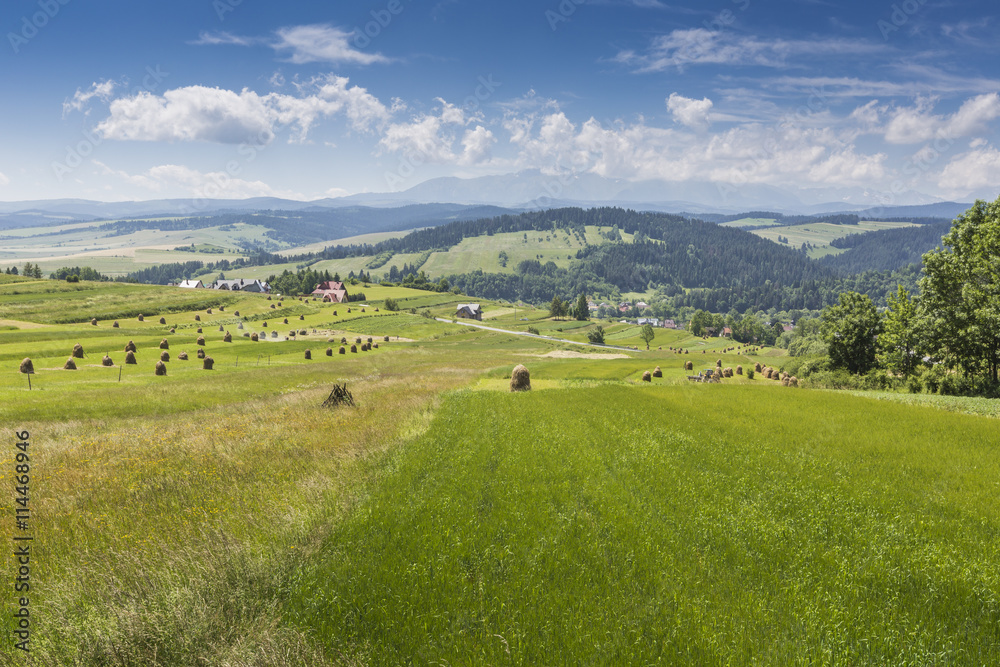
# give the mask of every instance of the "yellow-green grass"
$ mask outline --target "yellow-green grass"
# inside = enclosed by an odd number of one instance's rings
[[[818,222],[792,226],[782,226],[756,230],[750,232],[764,238],[776,242],[779,235],[788,239],[788,247],[798,248],[804,243],[809,243],[818,247],[826,247],[825,254],[835,254],[841,251],[829,247],[830,242],[854,233],[911,227],[913,223],[899,222],[861,221],[856,225],[838,225],[830,223]]]
[[[425,435],[381,464],[386,472],[358,507],[333,526],[330,536],[303,564],[290,593],[287,617],[343,661],[365,664],[944,664],[994,664],[1000,656],[1000,579],[996,571],[1000,465],[993,423],[983,419],[820,392],[735,385],[605,386],[526,393],[464,392],[450,394]]]
[[[279,251],[278,255],[292,255],[319,252],[328,247],[370,244],[374,244],[386,240],[403,237],[422,228],[410,229],[412,230],[369,233],[319,242],[309,244]]]
[[[778,224],[776,220],[771,218],[744,218],[719,224],[724,227],[735,227],[739,228],[748,227],[760,227],[773,226]]]

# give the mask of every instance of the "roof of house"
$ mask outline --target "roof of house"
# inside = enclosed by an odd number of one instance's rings
[[[179,283],[178,286],[184,288],[198,288],[204,286],[201,280],[184,280]]]
[[[475,304],[460,304],[457,306],[457,310],[469,309],[471,312],[475,312],[481,309],[481,305],[477,303]]]

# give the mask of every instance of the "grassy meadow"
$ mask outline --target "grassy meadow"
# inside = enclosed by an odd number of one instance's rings
[[[993,404],[786,388],[756,375],[709,385],[689,383],[684,368],[783,363],[779,353],[663,329],[647,352],[636,327],[606,322],[608,349],[464,327],[450,322],[459,296],[371,286],[366,304],[344,304],[143,286],[0,280],[0,423],[9,437],[0,460],[0,477],[10,490],[0,497],[0,540],[13,545],[14,431],[31,432],[32,658],[39,665],[758,664],[995,664],[1000,658],[1000,578],[997,574],[1000,461]],[[489,326],[583,341],[594,323],[547,319],[543,310],[484,303]],[[530,369],[533,392],[513,394],[506,390],[511,368],[520,362]],[[321,407],[334,383],[347,383],[356,406]],[[380,348],[339,355],[340,340],[370,337]],[[152,373],[165,338],[171,356],[165,378]],[[86,351],[75,372],[61,369],[76,343]],[[136,342],[138,365],[121,366],[128,340]],[[32,390],[17,366],[25,356],[33,359]],[[4,663],[22,664],[9,640],[0,649]],[[194,355],[200,346],[217,362],[209,372]],[[8,619],[16,604],[11,592],[0,599]],[[10,582],[16,565],[9,554],[3,564]],[[664,377],[640,381],[656,365]],[[384,311],[391,296],[403,310]],[[115,366],[99,365],[106,351]]]

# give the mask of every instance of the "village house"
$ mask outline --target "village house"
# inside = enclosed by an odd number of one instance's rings
[[[334,281],[325,281],[320,283],[312,293],[313,296],[321,298],[322,302],[343,303],[348,301],[348,293],[342,282]]]
[[[647,324],[647,323],[654,327],[661,327],[660,320],[657,318],[650,318],[642,317],[637,319],[637,324],[640,326]]]
[[[460,304],[457,309],[456,316],[457,317],[482,321],[482,310],[480,304]]]
[[[182,280],[178,285],[178,287],[188,289],[200,289],[206,287],[201,280]]]

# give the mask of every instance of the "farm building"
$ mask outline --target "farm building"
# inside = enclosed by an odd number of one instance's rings
[[[457,309],[456,316],[461,318],[474,319],[480,321],[482,320],[482,310],[480,304],[460,304]]]
[[[654,327],[661,327],[661,321],[657,318],[649,318],[641,317],[643,318],[638,318],[637,323],[640,326],[647,324],[647,323]]]
[[[191,289],[201,289],[205,287],[204,283],[200,280],[184,280],[179,283],[178,287],[182,288]]]
[[[212,289],[234,291],[240,291],[256,293],[270,293],[270,287],[267,283],[257,279],[248,280],[246,279],[232,279],[230,280],[218,280],[212,285]]]
[[[312,295],[321,298],[323,302],[343,303],[348,301],[348,294],[342,282],[332,281],[324,281],[318,285],[316,289],[312,292]]]

